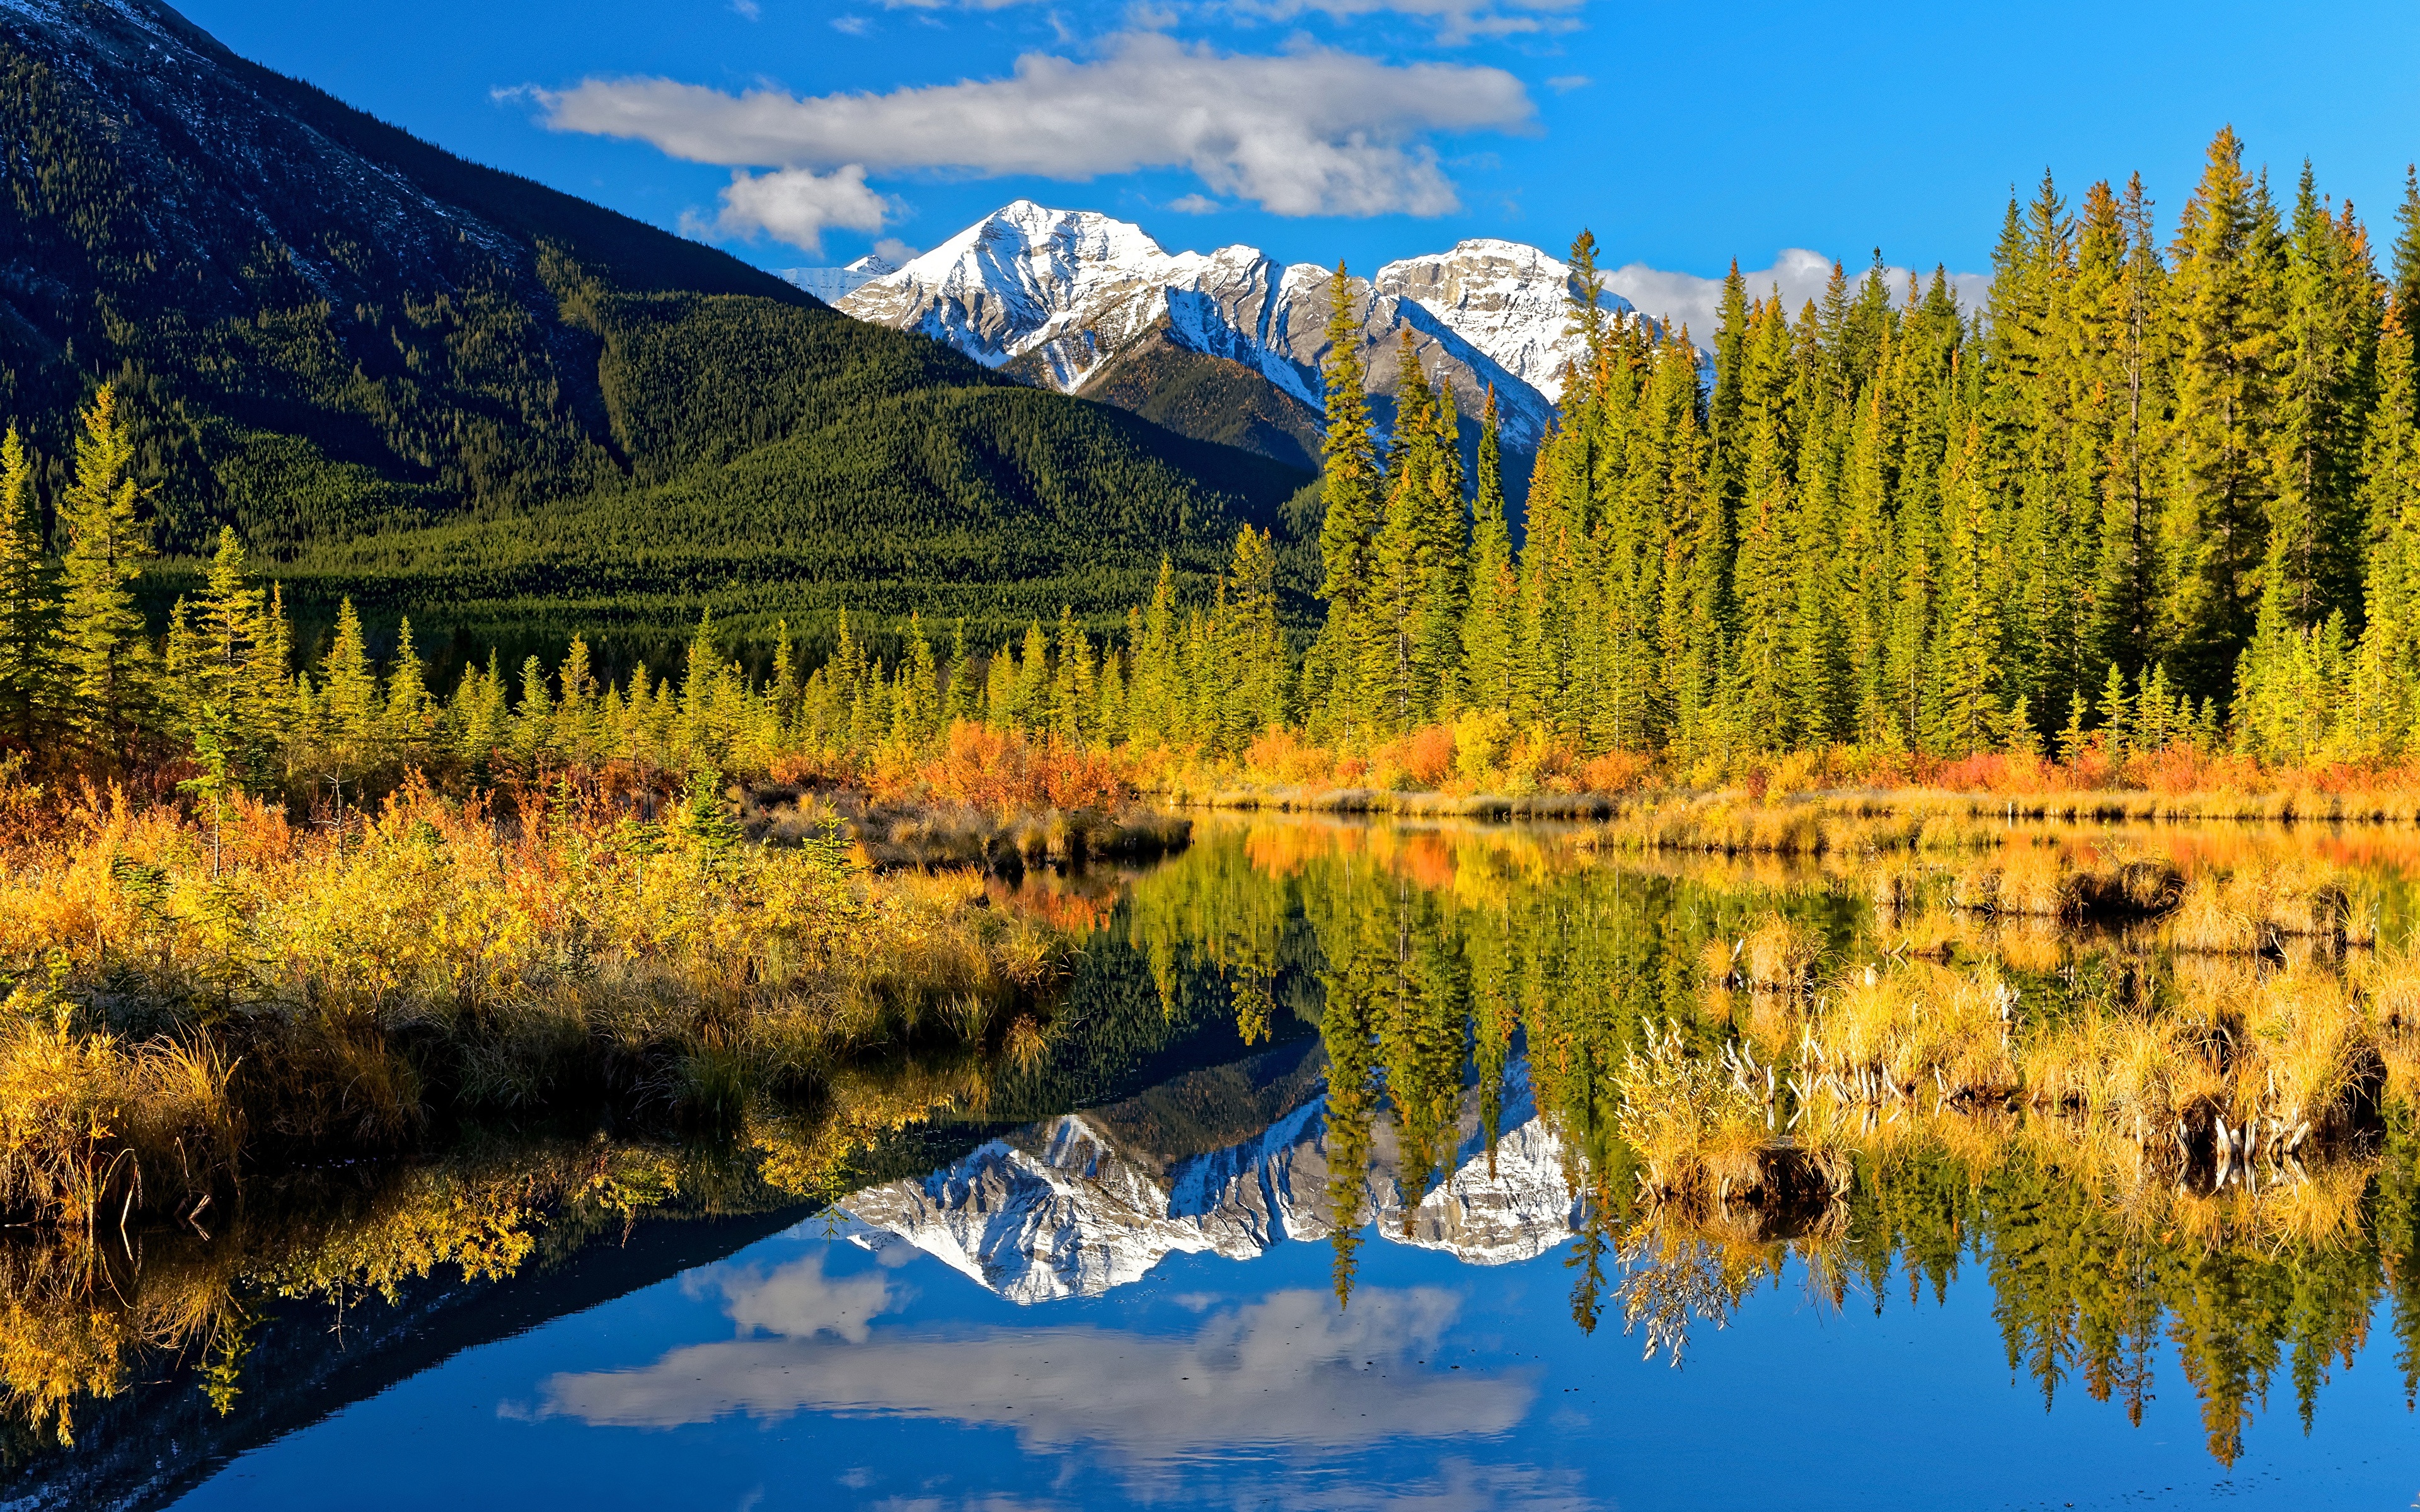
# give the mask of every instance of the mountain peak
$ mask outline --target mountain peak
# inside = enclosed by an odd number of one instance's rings
[[[1138,225],[1096,211],[1055,208],[1017,199],[898,270],[845,295],[841,307],[859,318],[926,333],[986,363],[1078,393],[1148,337],[1238,364],[1315,414],[1323,403],[1330,273],[1314,264],[1283,265],[1250,246],[1170,253]],[[1452,386],[1472,414],[1488,388],[1497,391],[1508,443],[1526,450],[1546,434],[1564,371],[1577,354],[1565,306],[1570,270],[1540,248],[1478,238],[1446,252],[1389,263],[1371,281],[1353,280],[1357,301],[1367,301],[1362,345],[1370,356],[1372,392],[1383,401],[1395,391],[1398,334],[1409,330],[1422,371]],[[1629,306],[1608,295],[1606,307],[1626,312]]]

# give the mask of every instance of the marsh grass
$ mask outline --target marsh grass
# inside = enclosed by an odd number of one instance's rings
[[[1072,939],[1062,926],[996,903],[971,872],[871,874],[861,856],[827,841],[786,848],[746,841],[727,807],[704,795],[657,810],[578,793],[522,802],[509,817],[406,783],[378,813],[302,827],[276,810],[241,802],[211,836],[178,812],[91,792],[0,838],[0,969],[12,979],[0,1016],[0,1209],[80,1225],[189,1209],[250,1164],[405,1149],[448,1121],[487,1113],[563,1119],[611,1110],[733,1134],[760,1098],[814,1098],[840,1062],[898,1045],[1000,1044],[1019,1022],[1042,1034]]]
[[[972,802],[932,799],[877,801],[860,792],[843,789],[818,793],[792,784],[762,782],[730,790],[745,835],[775,847],[810,845],[835,835],[857,847],[876,872],[957,870],[985,871],[1014,878],[1030,870],[1078,871],[1091,864],[1150,862],[1182,850],[1189,841],[1193,821],[1129,801],[1064,808],[1049,805],[986,807]]]

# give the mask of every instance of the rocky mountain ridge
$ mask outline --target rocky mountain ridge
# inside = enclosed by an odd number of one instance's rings
[[[1125,355],[1154,340],[1233,365],[1271,387],[1315,424],[1321,404],[1333,272],[1312,264],[1282,264],[1249,245],[1170,254],[1138,225],[1092,211],[1055,209],[1019,199],[887,275],[866,282],[838,299],[839,307],[861,319],[931,335],[985,363],[1064,393],[1083,394]],[[1476,415],[1491,387],[1497,394],[1508,446],[1528,451],[1546,434],[1567,367],[1579,354],[1567,315],[1570,267],[1537,247],[1479,239],[1444,252],[1394,261],[1347,285],[1373,393],[1384,412],[1398,386],[1402,335],[1410,332],[1416,360],[1432,380],[1450,384],[1465,415]],[[1630,314],[1629,303],[1609,293],[1601,298],[1607,310]]]

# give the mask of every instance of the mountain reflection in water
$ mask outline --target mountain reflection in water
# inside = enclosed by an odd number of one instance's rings
[[[1283,1241],[1330,1239],[1337,1184],[1326,1159],[1325,1098],[1313,1097],[1292,1108],[1249,1140],[1161,1164],[1123,1149],[1117,1133],[1132,1115],[1130,1104],[1063,1117],[1013,1132],[923,1180],[902,1180],[861,1190],[839,1205],[856,1222],[850,1236],[872,1249],[901,1241],[934,1256],[1000,1295],[1021,1304],[1092,1294],[1141,1278],[1169,1254],[1205,1252],[1245,1260]],[[1529,1103],[1525,1067],[1509,1066],[1495,1127],[1483,1125],[1477,1088],[1465,1093],[1450,1175],[1414,1201],[1407,1190],[1390,1127],[1376,1130],[1359,1184],[1358,1211],[1374,1214],[1379,1234],[1488,1265],[1534,1258],[1575,1234],[1580,1203],[1569,1181],[1565,1147]],[[1280,1050],[1265,1059],[1321,1062],[1323,1057]]]
[[[1030,879],[1011,905],[1097,924],[1038,1054],[995,1064],[908,1062],[839,1077],[814,1108],[755,1110],[736,1146],[704,1150],[604,1143],[486,1147],[200,1238],[7,1247],[11,1399],[65,1404],[75,1447],[21,1429],[6,1493],[23,1506],[305,1506],[445,1504],[1090,1506],[1185,1500],[1280,1506],[1999,1505],[2226,1500],[2296,1507],[2404,1505],[2420,1493],[2420,1200],[2412,1094],[2420,972],[2402,950],[2411,838],[2378,832],[2042,833],[1996,851],[1796,861],[1604,855],[1577,832],[1206,822],[1191,853],[1134,879]],[[2112,868],[2187,892],[2196,922],[2026,913],[2023,897],[2086,898]]]

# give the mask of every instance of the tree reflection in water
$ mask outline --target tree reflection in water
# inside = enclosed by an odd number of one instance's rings
[[[2229,1464],[2281,1367],[2306,1425],[2333,1365],[2350,1365],[2385,1304],[2408,1395],[2420,1381],[2420,1252],[2412,1098],[2420,964],[2370,947],[2362,925],[2402,883],[2394,868],[2335,865],[2328,836],[2218,841],[2197,834],[2149,865],[2146,839],[2041,832],[1986,855],[1816,862],[1595,854],[1583,837],[1481,827],[1419,829],[1291,822],[1210,826],[1192,855],[1138,884],[1124,927],[1175,970],[1286,958],[1289,933],[1308,928],[1330,1074],[1326,1112],[1338,1296],[1348,1297],[1362,1229],[1360,1172],[1381,1119],[1393,1125],[1404,1223],[1451,1154],[1450,1108],[1476,1082],[1492,1148],[1507,1060],[1519,1041],[1540,1107],[1573,1157],[1567,1179],[1585,1200],[1571,1253],[1574,1320],[1592,1332],[1608,1304],[1649,1350],[1681,1363],[1699,1325],[1724,1326],[1746,1292],[1796,1268],[1825,1304],[1905,1285],[1942,1297],[1965,1264],[1988,1276],[2009,1361],[2051,1398],[2072,1381],[2140,1421],[2161,1337],[2176,1347],[2217,1460]],[[2078,917],[2096,876],[2181,887],[2187,905],[2166,918]]]
[[[704,1146],[599,1136],[465,1141],[426,1161],[255,1192],[212,1232],[21,1231],[0,1247],[0,1358],[16,1463],[31,1463],[170,1355],[213,1415],[258,1389],[256,1346],[294,1352],[299,1302],[336,1318],[431,1277],[531,1274],[652,1214],[764,1212],[919,1170],[1002,1129],[1128,1095],[1177,1071],[1313,1035],[1326,1061],[1318,1180],[1338,1307],[1346,1310],[1373,1219],[1407,1237],[1478,1159],[1491,1180],[1508,1106],[1535,1103],[1575,1203],[1565,1257],[1574,1322],[1594,1333],[1609,1313],[1645,1351],[1681,1365],[1759,1288],[1796,1277],[1825,1306],[1936,1299],[1971,1273],[1987,1281],[2009,1363],[2049,1400],[2076,1386],[2141,1421],[2164,1343],[2199,1401],[2211,1455],[2229,1464],[2281,1374],[2306,1426],[2334,1370],[2350,1367],[2381,1325],[2408,1397],[2420,1383],[2420,1227],[2412,1091],[2420,1052],[2420,966],[2364,933],[2402,894],[2390,846],[2349,866],[2324,836],[2220,839],[2043,833],[1990,852],[1812,861],[1609,852],[1583,833],[1284,822],[1205,822],[1191,853],[1137,879],[1101,918],[1046,1039],[997,1058],[904,1059],[836,1074],[810,1103],[753,1106],[735,1134]],[[1278,1114],[1174,1101],[1160,1113],[1169,1141],[1234,1145]],[[2129,896],[2106,876],[2149,880],[2200,901],[2162,917],[2091,903]]]

